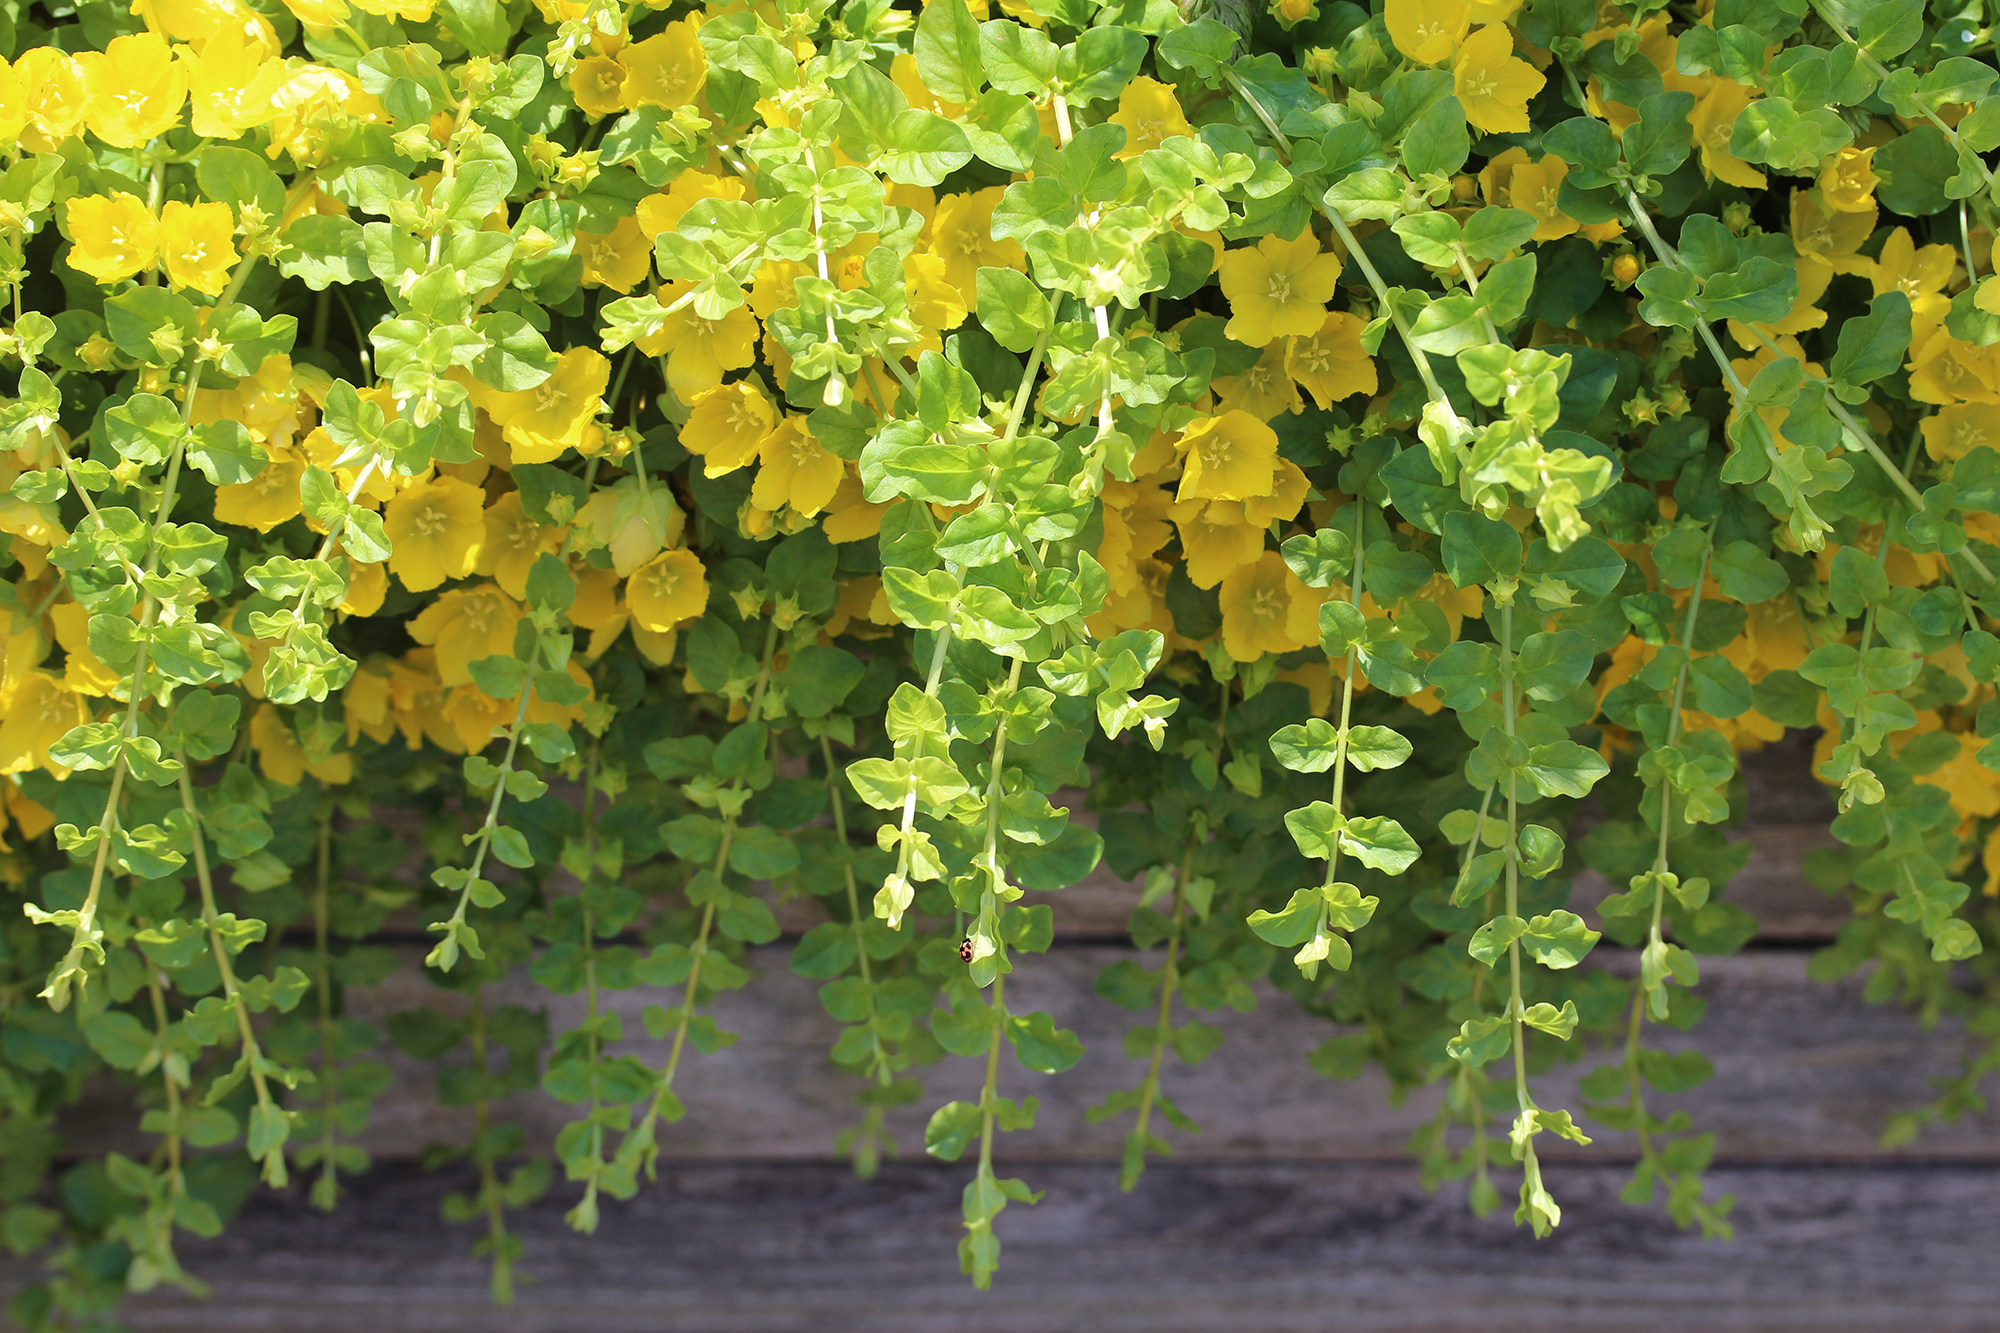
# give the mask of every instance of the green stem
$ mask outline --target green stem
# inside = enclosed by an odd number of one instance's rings
[[[223,986],[225,999],[233,1010],[259,1111],[266,1115],[281,1114],[275,1106],[262,1065],[266,1062],[258,1043],[218,923],[219,916],[198,808],[194,797],[185,750],[176,749],[176,757],[180,765],[178,780],[183,809],[189,818],[191,842],[203,912],[202,918]],[[282,1140],[263,1153],[263,1179],[275,1189],[287,1185],[288,1176]]]
[[[338,1200],[336,1114],[338,1108],[335,1037],[329,944],[329,895],[331,876],[331,808],[330,803],[320,814],[313,916],[315,943],[315,987],[318,1003],[318,1023],[321,1041],[321,1178],[312,1194],[312,1202],[323,1211],[332,1211]]]

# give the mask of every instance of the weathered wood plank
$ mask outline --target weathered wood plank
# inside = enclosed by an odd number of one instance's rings
[[[1426,1333],[1473,1328],[1671,1330],[1991,1330],[1995,1282],[1988,1238],[2000,1227],[2000,1168],[1927,1165],[1720,1168],[1711,1182],[1738,1197],[1736,1242],[1704,1242],[1615,1199],[1625,1171],[1612,1164],[1554,1164],[1548,1180],[1567,1211],[1559,1233],[1539,1244],[1500,1215],[1475,1220],[1453,1190],[1427,1197],[1403,1167],[1364,1163],[1188,1164],[1153,1168],[1133,1195],[1119,1194],[1113,1166],[1020,1162],[1009,1166],[1051,1193],[1037,1208],[1011,1207],[1001,1220],[1003,1267],[991,1293],[972,1293],[952,1258],[963,1168],[894,1164],[866,1183],[829,1164],[674,1163],[632,1204],[609,1204],[596,1237],[569,1234],[552,1198],[515,1217],[531,1282],[511,1311],[487,1309],[483,1266],[468,1257],[473,1229],[438,1222],[437,1197],[463,1179],[426,1179],[409,1167],[373,1172],[333,1217],[315,1215],[296,1198],[260,1196],[220,1241],[184,1243],[188,1267],[217,1284],[210,1304],[162,1293],[136,1300],[129,1322],[145,1333],[541,1333],[700,1330],[704,1333],[1039,1333],[1064,1328],[1121,1333],[1278,1333],[1354,1329]]]
[[[1659,1032],[1658,1045],[1696,1047],[1714,1059],[1718,1075],[1700,1089],[1655,1104],[1687,1109],[1728,1159],[1876,1159],[1884,1118],[1931,1096],[1929,1079],[1954,1072],[1966,1040],[1949,1029],[1925,1032],[1900,1008],[1863,1004],[1856,985],[1810,982],[1804,952],[1753,950],[1733,958],[1704,960],[1701,991],[1709,1000],[1708,1018],[1692,1033]],[[1393,1107],[1379,1073],[1335,1083],[1312,1072],[1307,1056],[1338,1030],[1267,990],[1256,1012],[1202,1014],[1226,1032],[1226,1043],[1200,1067],[1166,1066],[1167,1091],[1207,1129],[1196,1137],[1165,1130],[1182,1154],[1209,1159],[1405,1160],[1408,1135],[1436,1109],[1436,1088]],[[836,1135],[859,1117],[851,1102],[860,1084],[825,1058],[838,1029],[818,1004],[816,985],[788,972],[782,946],[751,950],[748,962],[764,974],[713,1006],[718,1020],[742,1040],[710,1056],[689,1055],[677,1085],[688,1105],[687,1119],[663,1132],[662,1150],[672,1158],[812,1159],[833,1157]],[[1123,1054],[1122,1035],[1141,1018],[1110,1005],[1091,991],[1098,970],[1125,953],[1107,947],[1059,947],[1046,956],[1022,958],[1007,991],[1017,1009],[1045,1008],[1088,1044],[1079,1066],[1051,1079],[1003,1060],[1002,1093],[1042,1099],[1037,1127],[1008,1139],[1015,1150],[1049,1158],[1115,1160],[1129,1117],[1091,1127],[1083,1112],[1113,1089],[1137,1084],[1143,1067]],[[397,1085],[379,1101],[365,1144],[382,1157],[415,1157],[432,1141],[463,1142],[470,1134],[469,1113],[436,1105],[429,1067],[393,1056]],[[921,1104],[892,1110],[889,1126],[907,1153],[921,1154],[922,1126],[930,1109],[950,1098],[976,1099],[982,1062],[950,1059],[921,1073],[928,1087]],[[377,1020],[394,1010],[459,1001],[428,983],[413,953],[385,985],[352,996],[353,1012]],[[2000,1159],[2000,1112],[1926,1135],[1924,1153],[1963,1159]],[[124,1097],[85,1109],[69,1121],[79,1147],[142,1146],[130,1133],[136,1116]],[[548,1146],[570,1110],[538,1093],[502,1105],[538,1147]],[[610,997],[636,1039],[627,1048],[654,1065],[664,1060],[665,1044],[645,1039],[638,1011],[678,997],[638,989]],[[581,1016],[581,997],[549,997],[520,978],[491,999],[546,1006],[559,1028]],[[1595,1057],[1536,1076],[1542,1104],[1578,1108],[1574,1080],[1599,1060]],[[1589,1153],[1627,1153],[1623,1136],[1607,1133]],[[1605,956],[1629,968],[1631,954]]]

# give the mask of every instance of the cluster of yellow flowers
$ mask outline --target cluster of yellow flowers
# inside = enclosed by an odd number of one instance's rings
[[[574,347],[541,386],[506,394],[456,372],[477,406],[479,462],[441,465],[412,477],[338,467],[339,449],[315,420],[330,378],[280,355],[228,390],[199,389],[191,421],[240,420],[270,460],[253,480],[217,489],[215,519],[264,534],[303,516],[299,484],[308,467],[325,467],[364,507],[380,509],[395,550],[384,566],[355,565],[341,612],[366,617],[380,608],[391,576],[412,594],[443,590],[410,624],[418,649],[364,665],[347,689],[345,735],[476,752],[505,711],[471,682],[467,663],[511,644],[529,566],[544,551],[562,555],[578,582],[572,621],[590,633],[589,663],[629,629],[638,651],[662,666],[708,597],[703,563],[684,546],[682,508],[642,467],[553,522],[527,512],[509,471],[568,456],[625,460],[638,443],[603,424],[612,363],[597,350]],[[1279,451],[1273,418],[1381,391],[1361,315],[1328,309],[1343,267],[1339,244],[1307,231],[1231,249],[1209,232],[1231,340],[1262,352],[1248,369],[1216,380],[1186,427],[1156,435],[1133,459],[1133,480],[1106,483],[1101,560],[1111,591],[1093,630],[1159,629],[1174,649],[1204,650],[1176,635],[1164,596],[1176,560],[1197,589],[1220,589],[1222,652],[1240,663],[1317,644],[1324,590],[1306,587],[1264,540],[1273,525],[1334,508]],[[603,233],[578,232],[584,283],[621,294],[652,287],[669,314],[638,342],[688,410],[678,438],[711,478],[757,467],[739,529],[754,538],[819,526],[836,543],[872,538],[886,506],[867,502],[855,463],[830,451],[747,370],[762,357],[782,384],[790,360],[762,323],[795,301],[806,263],[770,261],[755,275],[747,304],[715,320],[699,318],[683,284],[656,281],[652,249],[696,202],[749,197],[736,165],[715,151]],[[0,139],[44,153],[79,135],[129,149],[184,123],[205,139],[269,128],[271,153],[310,163],[316,136],[342,121],[381,119],[380,103],[342,70],[281,54],[270,20],[233,0],[140,0],[146,29],[75,57],[43,46],[0,68]],[[1963,343],[1942,327],[1950,290],[1965,283],[1956,251],[1893,231],[1875,259],[1858,253],[1877,225],[1871,146],[1863,141],[1791,200],[1800,292],[1789,316],[1755,331],[1733,323],[1746,379],[1775,355],[1759,335],[1800,356],[1796,335],[1825,323],[1819,302],[1837,273],[1909,295],[1915,320],[1910,392],[1938,409],[1921,426],[1931,456],[1950,460],[2000,438],[2000,350]],[[0,773],[48,765],[47,747],[108,694],[113,674],[89,651],[81,615],[36,553],[66,539],[49,506],[0,497],[0,523],[23,566],[15,597],[43,614],[9,639],[0,690]],[[241,260],[231,208],[106,191],[65,202],[66,264],[102,285],[159,272],[171,287],[217,296]],[[1417,65],[1447,65],[1471,126],[1486,133],[1521,132],[1552,59],[1508,27],[1520,0],[1389,0],[1384,15],[1395,48]],[[991,235],[999,187],[954,193],[890,184],[884,200],[922,215],[922,233],[903,266],[911,313],[932,350],[975,308],[980,267],[1027,268],[1020,245]],[[592,117],[702,105],[707,70],[697,13],[640,42],[600,32],[568,74],[575,103]],[[1689,92],[1702,168],[1724,183],[1762,187],[1765,176],[1728,152],[1730,125],[1752,94],[1727,77],[1681,74],[1666,19],[1616,20],[1585,41],[1632,40],[1668,89]],[[1461,219],[1481,200],[1531,213],[1537,242],[1573,235],[1619,247],[1619,223],[1581,224],[1558,207],[1568,163],[1514,146],[1454,183]],[[1758,607],[1727,654],[1752,681],[1801,661],[1813,643],[1802,613],[1787,600]],[[268,706],[252,726],[269,775],[341,781],[352,768],[336,734],[307,744]],[[1125,129],[1127,158],[1192,131],[1172,86],[1141,76],[1124,86],[1110,119]],[[831,633],[879,633],[895,621],[875,576],[848,579]],[[2000,780],[1972,761],[1969,733],[1954,800],[1968,820],[2000,814]],[[1454,634],[1482,599],[1439,576],[1417,595],[1443,608]],[[1725,722],[1690,711],[1686,721],[1752,745],[1782,732],[1755,712]],[[349,17],[344,0],[286,0],[309,32],[332,33]],[[877,237],[862,235],[826,258],[835,283],[853,289]],[[901,54],[890,74],[911,105],[956,115]],[[314,183],[296,192],[278,226],[348,208]],[[1927,584],[1939,578],[1939,557],[1896,552],[1887,565],[1892,583]],[[1601,695],[1642,667],[1656,649],[1632,636],[1597,683]],[[430,0],[355,0],[367,13],[423,22]],[[886,368],[868,364],[853,387],[859,401],[885,405]],[[1296,670],[1324,710],[1339,663]],[[1590,83],[1592,109],[1620,129],[1637,115]],[[589,7],[569,0],[537,0],[549,22],[579,19]],[[779,98],[758,104],[767,123],[784,126],[794,111]],[[1628,286],[1639,264],[1621,247],[1614,274]],[[16,455],[0,481],[50,463]],[[385,386],[365,395],[393,419],[397,404]],[[242,631],[238,639],[257,662],[270,646]],[[1967,520],[2000,542],[2000,519]],[[60,646],[61,675],[38,668]],[[1988,852],[2000,879],[2000,832]],[[1992,279],[1979,298],[2000,310]],[[1655,336],[1635,321],[1635,347]]]

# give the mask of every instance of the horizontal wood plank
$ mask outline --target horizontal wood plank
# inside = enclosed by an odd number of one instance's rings
[[[1968,1041],[1948,1027],[1926,1033],[1900,1008],[1864,1004],[1856,984],[1810,982],[1804,952],[1755,950],[1702,963],[1708,1017],[1691,1033],[1654,1030],[1659,1046],[1699,1048],[1716,1063],[1717,1075],[1699,1089],[1654,1104],[1687,1109],[1727,1159],[1871,1160],[1885,1154],[1877,1139],[1888,1114],[1928,1099],[1931,1079],[1953,1073]],[[1227,1034],[1224,1044],[1201,1066],[1166,1065],[1166,1090],[1205,1130],[1198,1136],[1163,1130],[1181,1153],[1207,1159],[1405,1160],[1409,1133],[1435,1111],[1439,1088],[1425,1089],[1395,1107],[1379,1072],[1337,1083],[1314,1073],[1307,1060],[1314,1047],[1342,1030],[1301,1012],[1290,999],[1264,991],[1256,1011],[1200,1014]],[[788,971],[785,948],[751,949],[748,962],[761,973],[746,990],[720,997],[712,1012],[740,1041],[712,1055],[688,1055],[677,1086],[688,1106],[687,1119],[663,1131],[662,1150],[672,1158],[812,1159],[833,1157],[837,1134],[859,1118],[851,1101],[861,1085],[826,1059],[838,1029],[817,1001],[817,985]],[[1034,1074],[1003,1058],[1002,1093],[1042,1099],[1035,1129],[1008,1137],[1016,1151],[1072,1160],[1115,1159],[1130,1116],[1091,1127],[1084,1111],[1114,1089],[1137,1085],[1144,1066],[1123,1053],[1123,1034],[1145,1018],[1116,1008],[1091,990],[1098,972],[1127,950],[1059,946],[1048,955],[1023,957],[1007,991],[1015,1010],[1046,1009],[1087,1043],[1081,1064],[1057,1077]],[[380,1101],[364,1143],[380,1156],[412,1158],[433,1142],[461,1142],[470,1133],[470,1112],[437,1105],[430,1066],[391,1055],[397,1083]],[[952,1098],[976,1099],[983,1062],[950,1058],[921,1072],[927,1092],[920,1104],[892,1109],[889,1126],[907,1153],[921,1155],[922,1124],[932,1108]],[[353,1013],[378,1020],[399,1009],[463,1003],[429,983],[413,949],[390,981],[351,997]],[[138,1147],[129,1099],[121,1095],[83,1108],[70,1122],[74,1142],[85,1148]],[[1925,1135],[1924,1152],[1964,1159],[2000,1159],[2000,1112]],[[571,1109],[537,1092],[502,1105],[539,1148],[549,1145]],[[678,996],[641,989],[609,995],[633,1039],[625,1048],[657,1066],[667,1045],[646,1038],[638,1015],[646,1004],[676,1002]],[[581,1018],[581,996],[553,997],[518,976],[491,999],[545,1007],[558,1030]],[[1604,1057],[1597,1054],[1536,1076],[1542,1104],[1578,1108],[1575,1080]],[[1606,1134],[1586,1154],[1630,1151],[1621,1135]],[[1629,970],[1633,955],[1606,949],[1605,959]]]
[[[894,1164],[866,1183],[830,1164],[672,1163],[635,1202],[609,1205],[596,1237],[570,1234],[552,1197],[515,1216],[528,1280],[511,1311],[486,1307],[484,1267],[468,1254],[477,1229],[440,1223],[436,1200],[463,1177],[427,1178],[411,1168],[377,1169],[331,1218],[312,1213],[295,1197],[259,1196],[221,1240],[183,1244],[184,1262],[217,1286],[212,1303],[160,1292],[134,1301],[129,1323],[141,1333],[644,1333],[667,1328],[731,1333],[1035,1333],[1067,1328],[1120,1333],[1300,1333],[1350,1329],[1402,1333],[1473,1329],[1902,1331],[1945,1333],[1994,1327],[1990,1237],[2000,1225],[2000,1166],[1726,1167],[1710,1179],[1738,1197],[1736,1242],[1705,1242],[1615,1198],[1627,1172],[1618,1164],[1553,1164],[1547,1180],[1565,1208],[1564,1226],[1544,1243],[1510,1226],[1505,1213],[1476,1220],[1452,1188],[1430,1197],[1397,1165],[1282,1162],[1157,1166],[1131,1195],[1119,1193],[1113,1166],[1025,1161],[1006,1163],[1049,1197],[1001,1216],[1002,1269],[990,1293],[973,1293],[953,1259],[963,1167]]]

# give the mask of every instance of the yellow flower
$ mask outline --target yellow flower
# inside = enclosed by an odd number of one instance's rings
[[[549,463],[583,442],[584,433],[602,407],[601,395],[608,386],[610,363],[602,353],[588,347],[573,347],[563,353],[550,377],[537,387],[512,393],[486,395],[486,410],[502,428],[514,464]]]
[[[708,587],[704,566],[697,556],[683,547],[667,551],[632,574],[627,586],[626,601],[636,626],[655,633],[666,632],[700,616],[707,607]]]
[[[680,442],[690,453],[703,458],[706,477],[718,477],[740,469],[756,459],[760,445],[776,426],[776,409],[753,380],[740,380],[709,390],[695,400],[690,417],[681,430]]]
[[[257,476],[248,482],[217,487],[213,512],[219,521],[267,532],[302,513],[300,485],[306,466],[302,458],[288,452],[274,456]]]
[[[1171,86],[1145,76],[1137,76],[1120,93],[1118,110],[1110,117],[1111,122],[1125,128],[1127,136],[1125,146],[1115,155],[1119,158],[1129,158],[1159,147],[1167,138],[1191,136],[1195,133],[1186,118]]]
[[[619,599],[619,578],[614,570],[597,568],[579,560],[573,560],[569,566],[576,583],[576,594],[568,615],[573,624],[587,630],[601,629],[624,614]]]
[[[388,503],[383,524],[393,547],[387,566],[411,591],[426,591],[448,580],[468,577],[475,569],[485,535],[481,490],[450,477],[444,477],[404,490]]]
[[[1868,258],[1857,253],[1858,249],[1873,234],[1877,214],[1874,208],[1859,212],[1834,211],[1823,208],[1810,191],[1795,190],[1792,197],[1791,214],[1791,236],[1803,268],[1809,265],[1827,268],[1831,273],[1854,274],[1872,274],[1874,266]]]
[[[282,63],[268,59],[266,49],[237,25],[225,26],[207,39],[198,55],[190,48],[181,48],[177,55],[184,65],[192,101],[191,129],[197,136],[231,140],[271,120],[277,112],[271,98],[286,77]]]
[[[1976,448],[1989,447],[2000,449],[2000,405],[1989,403],[1953,403],[1942,406],[1920,423],[1927,454],[1938,460],[1959,460]]]
[[[70,266],[104,285],[122,280],[153,266],[159,249],[159,225],[139,197],[120,191],[107,196],[78,196],[66,202],[66,221],[73,244],[66,259]]]
[[[664,193],[651,195],[639,201],[636,210],[636,221],[650,244],[663,232],[676,230],[681,217],[690,206],[704,199],[741,200],[745,195],[745,183],[740,177],[716,175],[691,169],[680,173]]]
[[[1310,480],[1297,465],[1284,458],[1277,458],[1275,464],[1270,495],[1247,499],[1241,502],[1245,522],[1263,528],[1275,521],[1290,520],[1296,516],[1312,489]]]
[[[686,520],[664,485],[652,484],[642,490],[636,475],[612,487],[597,490],[578,515],[577,532],[593,547],[601,546],[610,552],[617,577],[623,578],[658,554],[663,548],[679,542]]]
[[[445,691],[436,674],[436,654],[432,649],[418,648],[409,651],[401,662],[388,662],[389,707],[395,726],[402,732],[408,749],[419,749],[427,736],[441,748],[459,753],[457,739],[443,718]]]
[[[30,114],[27,88],[23,86],[18,69],[0,56],[0,142],[10,143],[19,138],[30,122]]]
[[[976,308],[977,296],[976,274],[979,267],[1025,268],[1025,254],[1012,239],[994,240],[991,234],[992,215],[1004,192],[1003,187],[995,187],[966,194],[948,195],[939,200],[932,222],[931,252],[946,261],[946,280],[956,287],[968,308]]]
[[[1480,28],[1461,44],[1453,61],[1454,92],[1464,110],[1469,125],[1485,133],[1525,132],[1529,127],[1526,104],[1543,89],[1546,79],[1531,65],[1513,55],[1513,35],[1504,24],[1493,24]]]
[[[141,18],[148,30],[175,41],[203,46],[220,34],[259,35],[259,44],[275,55],[277,42],[268,20],[254,11],[238,5],[231,0],[134,0],[128,12]]]
[[[188,90],[187,69],[175,60],[166,39],[148,31],[114,38],[103,52],[84,52],[77,59],[83,67],[88,97],[85,120],[90,131],[106,143],[117,148],[137,148],[177,125]]]
[[[629,292],[651,272],[652,245],[635,217],[624,217],[619,219],[610,233],[601,234],[580,230],[575,233],[576,252],[583,260],[583,283],[602,286],[616,292]]]
[[[1821,173],[1818,182],[1822,198],[1831,209],[1844,213],[1875,213],[1876,203],[1873,192],[1880,181],[1872,169],[1872,159],[1875,149],[1849,146],[1839,150],[1829,161]]]
[[[346,0],[284,0],[285,6],[309,31],[324,32],[343,24],[350,13]]]
[[[1278,438],[1268,425],[1243,411],[1231,411],[1215,417],[1197,419],[1185,428],[1177,446],[1184,456],[1184,467],[1177,499],[1242,500],[1271,494]]]
[[[474,685],[469,684],[454,688],[447,692],[442,711],[443,718],[455,734],[459,746],[464,753],[475,754],[491,743],[497,730],[507,725],[514,711],[514,699],[500,700],[487,695]]]
[[[227,285],[229,272],[239,261],[234,239],[234,217],[229,204],[212,202],[191,204],[171,200],[163,206],[159,227],[159,248],[173,288],[190,288],[211,296],[219,295]]]
[[[1227,251],[1220,262],[1220,285],[1233,313],[1225,329],[1227,336],[1250,346],[1263,347],[1275,337],[1313,334],[1324,324],[1326,304],[1337,288],[1342,263],[1337,256],[1320,252],[1318,240],[1309,227],[1295,241],[1266,235],[1255,247]]]
[[[1977,756],[1985,741],[1970,732],[1957,736],[1959,752],[1926,776],[1926,780],[1951,792],[1951,804],[1959,817],[1984,819],[2000,813],[2000,777],[1977,762]]]
[[[32,671],[0,705],[0,773],[18,773],[52,766],[46,749],[73,728],[90,720],[83,699],[46,671]]]
[[[79,133],[91,100],[84,66],[54,47],[37,46],[24,51],[13,67],[29,123],[22,136],[22,148],[37,152],[53,151],[58,144]]]
[[[624,92],[629,107],[652,106],[667,109],[690,105],[704,88],[707,72],[706,56],[697,36],[700,20],[692,16],[669,26],[659,34],[628,46],[621,55],[627,74]]]
[[[286,79],[271,96],[275,113],[270,123],[271,143],[265,153],[274,158],[287,151],[301,164],[319,163],[327,157],[329,137],[358,123],[379,122],[387,117],[378,100],[354,77],[338,69],[320,65],[302,64],[287,67]]]
[[[350,557],[346,574],[347,591],[337,606],[343,614],[360,617],[373,616],[380,608],[387,594],[387,572],[382,564],[356,564]]]
[[[90,612],[72,601],[50,606],[47,617],[64,652],[64,684],[77,694],[108,698],[113,690],[123,685],[128,675],[127,671],[113,669],[101,661],[90,648],[88,626]],[[12,668],[13,646],[10,642],[8,678],[4,687],[8,692],[17,687]]]
[[[1469,30],[1471,13],[1465,0],[1385,0],[1383,14],[1393,45],[1407,58],[1420,65],[1435,65],[1447,60]]]
[[[308,773],[323,782],[337,785],[352,779],[352,756],[346,753],[328,756],[314,763],[287,723],[283,711],[265,702],[252,715],[248,727],[250,743],[266,778],[283,786],[297,786]]]
[[[1319,638],[1317,619],[1319,602],[1289,568],[1279,552],[1265,550],[1254,563],[1241,566],[1222,579],[1219,596],[1223,616],[1222,639],[1225,650],[1233,660],[1245,662],[1315,644]]]
[[[1233,570],[1256,561],[1264,548],[1265,526],[1246,521],[1243,503],[1231,501],[1206,501],[1198,500],[1176,501],[1168,511],[1179,533],[1187,575],[1197,588],[1212,588]]]
[[[360,735],[366,735],[379,744],[384,744],[394,736],[396,728],[391,706],[391,675],[386,662],[379,658],[360,665],[341,695],[348,744],[352,746]]]
[[[1767,185],[1767,177],[1728,151],[1737,116],[1753,99],[1750,91],[1729,78],[1719,78],[1709,92],[1698,100],[1691,115],[1694,141],[1699,150],[1704,171],[1713,178],[1746,188],[1761,189]]]
[[[934,334],[956,328],[969,314],[968,304],[958,289],[949,281],[947,263],[938,255],[918,251],[906,256],[903,263],[910,317],[923,329]]]
[[[1507,152],[1522,154],[1522,160],[1512,166],[1507,178],[1506,192],[1508,206],[1527,212],[1537,220],[1537,227],[1531,239],[1540,242],[1557,239],[1576,233],[1579,228],[1578,222],[1561,211],[1559,202],[1561,186],[1569,170],[1568,162],[1553,154],[1547,154],[1538,162],[1527,162],[1523,150],[1516,148]]]
[[[445,592],[407,625],[410,635],[419,645],[435,646],[438,681],[446,687],[470,683],[469,664],[490,656],[512,654],[516,627],[523,615],[520,605],[491,582]]]
[[[1950,298],[1942,294],[1957,261],[1956,251],[1948,245],[1915,246],[1906,227],[1891,230],[1870,273],[1876,296],[1899,290],[1910,300],[1912,317],[1912,346],[1921,346],[1937,328],[1950,309]]]
[[[893,502],[872,503],[865,500],[865,493],[857,474],[850,463],[843,467],[843,476],[833,497],[829,502],[821,526],[828,539],[836,544],[872,539],[879,534],[883,516]]]
[[[1107,479],[1103,492],[1103,532],[1097,554],[1114,595],[1128,595],[1140,587],[1144,577],[1139,563],[1152,558],[1172,537],[1168,516],[1172,502],[1168,493],[1153,484]]]
[[[1222,411],[1241,410],[1265,422],[1284,413],[1303,412],[1303,401],[1285,368],[1285,343],[1274,341],[1265,347],[1257,362],[1240,375],[1226,376],[1212,381],[1211,388]]]
[[[725,372],[754,364],[758,326],[756,318],[746,307],[738,306],[714,321],[698,317],[691,303],[668,314],[660,329],[635,343],[646,356],[667,356],[667,377],[673,392],[682,402],[690,404],[704,392],[719,385]],[[686,292],[678,283],[660,292],[661,303],[670,305]]]
[[[759,447],[760,468],[751,491],[751,505],[771,512],[788,505],[797,515],[810,516],[818,514],[831,502],[845,474],[841,459],[822,448],[813,436],[804,416],[789,416],[764,438]]]
[[[540,554],[559,552],[567,532],[567,526],[542,524],[525,514],[520,493],[511,492],[501,497],[483,515],[484,535],[475,567],[475,573],[494,578],[509,595],[517,599],[526,598],[526,579],[530,569]]]
[[[1913,343],[1910,384],[1911,397],[1919,402],[1943,405],[1963,401],[2000,404],[2000,356],[1994,349],[1978,347],[1953,338],[1947,330],[1939,329],[1922,344]]]
[[[1317,332],[1307,336],[1294,336],[1288,340],[1285,356],[1285,371],[1308,391],[1323,409],[1356,394],[1373,395],[1378,391],[1377,371],[1360,340],[1367,324],[1357,316],[1344,312],[1330,312]]]
[[[613,115],[629,109],[626,92],[627,74],[624,66],[615,57],[595,55],[579,60],[570,75],[570,87],[576,104],[588,117],[597,118]]]

